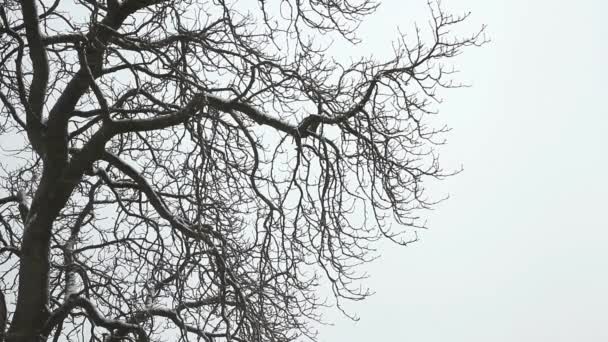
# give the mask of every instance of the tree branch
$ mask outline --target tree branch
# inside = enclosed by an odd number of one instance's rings
[[[199,93],[193,97],[191,101],[182,109],[173,113],[159,116],[147,119],[138,119],[113,121],[112,125],[115,130],[120,133],[129,132],[136,132],[156,130],[174,126],[185,122],[203,109],[205,105],[223,112],[230,112],[237,111],[244,114],[258,124],[272,127],[287,134],[295,136],[299,135],[299,131],[298,127],[263,113],[254,106],[250,104],[234,101],[227,100],[220,97],[203,93]]]
[[[48,336],[54,327],[59,325],[67,316],[72,310],[78,307],[83,309],[86,312],[88,319],[96,325],[104,328],[110,331],[119,330],[134,332],[137,334],[139,342],[147,342],[149,341],[148,337],[143,328],[136,324],[133,324],[118,320],[114,320],[103,317],[101,313],[97,309],[94,304],[87,299],[79,296],[72,295],[65,303],[51,314],[42,331],[43,336]]]
[[[161,217],[166,220],[175,228],[190,238],[208,240],[207,237],[197,231],[192,230],[186,223],[172,215],[161,197],[160,198],[145,178],[136,170],[131,166],[113,154],[107,151],[102,154],[101,159],[105,161],[131,178],[139,186],[139,190],[145,194],[154,208]]]
[[[6,198],[0,198],[0,205],[12,202],[16,202],[18,205],[18,209],[20,213],[20,216],[24,225],[26,224],[26,220],[29,213],[29,206],[25,198],[25,194],[21,191],[20,190],[17,194],[5,197]]]
[[[31,112],[27,119],[28,130],[32,132],[36,139],[41,140],[43,126],[42,121],[42,112],[45,99],[49,73],[48,59],[40,31],[39,22],[35,0],[25,0],[21,2],[27,40],[29,45],[29,55],[32,62],[33,74],[28,101]]]

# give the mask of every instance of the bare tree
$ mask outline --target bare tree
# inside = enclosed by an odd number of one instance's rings
[[[7,341],[71,340],[112,341],[132,340],[283,341],[316,336],[310,324],[319,319],[319,307],[367,297],[356,266],[373,258],[373,242],[382,236],[404,245],[413,239],[407,232],[421,225],[416,212],[433,204],[424,194],[423,181],[448,175],[440,168],[433,146],[442,143],[444,128],[432,128],[425,119],[434,112],[435,90],[453,86],[450,67],[445,64],[465,46],[482,44],[480,32],[462,40],[451,36],[450,29],[468,16],[449,16],[435,4],[430,4],[430,29],[415,31],[412,37],[401,36],[394,46],[395,58],[382,62],[366,57],[346,65],[327,56],[326,37],[357,43],[356,26],[378,6],[368,0],[289,0],[243,4],[228,0],[106,0],[4,0],[0,8],[0,125],[3,149],[0,188],[0,331]],[[330,300],[318,294],[324,283],[334,292]]]

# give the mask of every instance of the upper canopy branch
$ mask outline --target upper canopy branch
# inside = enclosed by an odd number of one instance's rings
[[[298,137],[305,137],[312,132],[314,134],[314,129],[319,123],[332,124],[337,124],[347,120],[361,111],[370,98],[377,83],[376,77],[368,87],[362,99],[357,103],[350,110],[335,117],[328,117],[315,114],[311,114],[306,117],[298,124],[292,124],[280,119],[264,113],[251,104],[238,101],[233,101],[224,99],[218,96],[203,93],[195,94],[187,106],[180,110],[172,113],[144,119],[132,119],[114,120],[111,125],[118,132],[136,132],[157,130],[181,124],[193,117],[203,110],[206,106],[224,112],[240,112],[259,125],[268,126],[292,136]]]

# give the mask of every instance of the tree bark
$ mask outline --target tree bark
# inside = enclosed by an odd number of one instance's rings
[[[18,297],[15,312],[6,338],[6,342],[29,342],[46,340],[46,336],[41,336],[40,332],[44,326],[49,316],[48,304],[49,300],[50,246],[53,223],[68,199],[77,182],[74,178],[65,181],[60,172],[52,172],[46,167],[25,223],[25,228],[22,242],[20,260]]]
[[[36,341],[44,340],[38,337],[38,333],[48,318],[48,311],[47,307],[48,299],[49,265],[49,249],[52,221],[45,217],[33,217],[28,224],[24,233],[19,276],[19,289],[16,310],[7,337],[7,342]]]
[[[6,339],[4,339],[6,328],[7,313],[7,309],[4,294],[1,290],[0,292],[0,342],[2,342]]]

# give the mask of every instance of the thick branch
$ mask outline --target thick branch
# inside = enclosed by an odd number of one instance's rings
[[[90,78],[97,79],[102,73],[103,55],[106,45],[113,34],[112,30],[118,30],[126,18],[142,8],[162,2],[158,0],[126,0],[119,5],[115,3],[107,14],[99,24],[99,30],[92,30],[86,35],[86,40],[94,43],[87,50],[86,57],[88,66],[90,70],[80,69],[68,83],[50,111],[48,123],[48,150],[57,166],[63,166],[67,161],[68,150],[67,141],[67,126],[69,118],[79,100],[87,91],[91,83]],[[38,35],[41,45],[42,41]],[[104,26],[110,29],[103,29]],[[35,0],[27,0],[32,2]]]
[[[104,328],[110,331],[119,330],[134,332],[137,334],[139,342],[147,342],[148,338],[144,330],[139,325],[129,323],[122,321],[105,318],[89,300],[85,298],[76,296],[71,296],[69,300],[51,314],[42,331],[45,336],[49,334],[53,328],[59,325],[67,316],[72,310],[78,307],[83,309],[86,313],[89,320],[96,325]]]
[[[101,158],[102,159],[128,176],[139,186],[139,190],[145,194],[154,208],[161,217],[166,220],[175,228],[187,236],[196,239],[204,239],[206,240],[204,235],[191,229],[186,223],[172,215],[162,199],[156,193],[148,182],[139,172],[122,160],[113,154],[106,151]]]
[[[272,127],[279,131],[295,136],[299,135],[299,127],[263,113],[254,106],[250,104],[228,100],[212,95],[201,93],[194,96],[187,106],[180,110],[170,114],[162,115],[153,118],[145,119],[121,120],[113,122],[113,127],[119,132],[134,132],[158,130],[184,123],[203,109],[205,105],[223,112],[230,112],[237,111],[244,114],[258,124]]]
[[[26,30],[26,35],[29,46],[29,54],[32,62],[33,74],[28,102],[30,107],[31,113],[27,120],[28,131],[31,130],[36,139],[40,139],[42,132],[42,110],[45,99],[49,73],[48,59],[40,31],[39,22],[35,0],[25,0],[21,2],[22,8],[23,18]]]
[[[43,37],[42,40],[45,45],[61,44],[70,43],[74,44],[87,41],[87,37],[82,34],[78,33],[73,33],[71,34],[62,34],[51,36]]]

